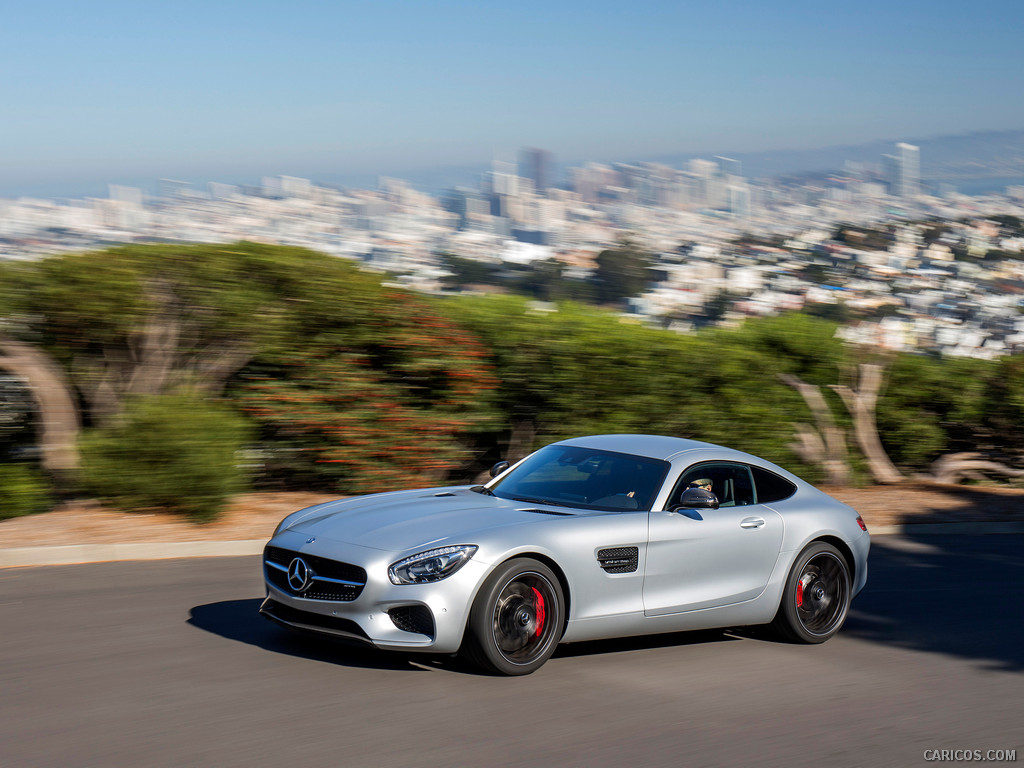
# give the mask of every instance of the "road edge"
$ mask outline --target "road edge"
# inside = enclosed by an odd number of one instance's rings
[[[0,568],[64,565],[72,565],[105,562],[258,555],[266,544],[266,539],[247,540],[174,542],[160,543],[115,543],[28,547],[0,549]]]

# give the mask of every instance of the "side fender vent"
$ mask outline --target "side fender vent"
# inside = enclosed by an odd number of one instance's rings
[[[597,559],[602,569],[609,573],[629,573],[636,572],[638,568],[638,547],[619,547],[599,550],[597,554]]]

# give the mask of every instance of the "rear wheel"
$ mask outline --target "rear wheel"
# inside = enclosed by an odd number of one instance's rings
[[[773,627],[786,638],[801,643],[822,643],[839,631],[846,617],[851,599],[851,581],[849,567],[843,555],[832,545],[819,541],[811,544],[801,553],[788,576],[779,610],[773,622]]]
[[[469,661],[485,671],[505,675],[523,675],[531,673],[543,665],[554,652],[561,635],[564,615],[564,599],[558,579],[550,568],[536,560],[524,558],[509,561],[498,568],[484,583],[472,607],[462,652]]]

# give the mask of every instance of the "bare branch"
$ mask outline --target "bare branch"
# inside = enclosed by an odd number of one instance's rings
[[[249,362],[255,354],[251,345],[243,343],[237,343],[228,346],[216,352],[209,346],[205,355],[196,361],[195,368],[198,378],[197,385],[201,390],[212,394],[221,392],[230,377]]]
[[[824,442],[817,431],[805,424],[798,423],[793,425],[796,431],[797,440],[788,446],[807,464],[823,464],[826,459],[826,448]]]
[[[859,380],[857,390],[845,385],[835,385],[831,387],[842,399],[854,420],[854,432],[858,445],[868,461],[869,468],[876,482],[883,483],[899,483],[903,478],[889,458],[879,438],[876,419],[877,396],[883,380],[883,367],[877,364],[860,364],[859,369]]]
[[[0,367],[8,370],[26,381],[40,413],[41,425],[38,441],[42,456],[43,468],[54,473],[70,472],[77,469],[79,462],[77,439],[80,427],[78,410],[73,397],[71,388],[58,364],[45,353],[33,346],[0,334]]]
[[[514,424],[509,440],[508,451],[505,458],[512,463],[519,461],[531,452],[536,434],[536,425],[532,420],[526,419]]]
[[[1024,469],[1015,468],[993,460],[977,452],[962,452],[942,456],[932,463],[932,477],[936,482],[956,484],[963,479],[985,480],[985,474],[1000,477],[1018,478],[1024,476]]]
[[[819,387],[805,382],[794,374],[777,374],[780,380],[797,391],[809,407],[817,425],[817,433],[805,424],[795,424],[799,443],[794,444],[794,449],[806,462],[822,466],[825,471],[828,483],[834,485],[848,485],[850,478],[850,472],[844,431],[838,427]]]

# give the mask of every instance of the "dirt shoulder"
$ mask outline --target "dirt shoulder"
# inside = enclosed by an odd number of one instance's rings
[[[128,543],[154,543],[269,539],[276,525],[286,515],[299,509],[336,498],[330,495],[307,493],[253,493],[236,497],[225,512],[213,523],[197,524],[182,516],[164,513],[126,513],[105,508],[94,502],[76,502],[63,504],[52,512],[8,520],[0,522],[0,549],[9,548],[87,544]]]
[[[0,549],[85,544],[192,542],[268,539],[281,518],[293,511],[335,498],[329,495],[308,493],[254,493],[236,497],[222,516],[215,522],[199,525],[179,516],[157,513],[125,513],[105,508],[93,502],[78,502],[66,504],[49,513],[0,522]],[[860,511],[869,528],[896,524],[1024,521],[1024,489],[914,483],[905,485],[858,488],[825,488],[827,493]]]

